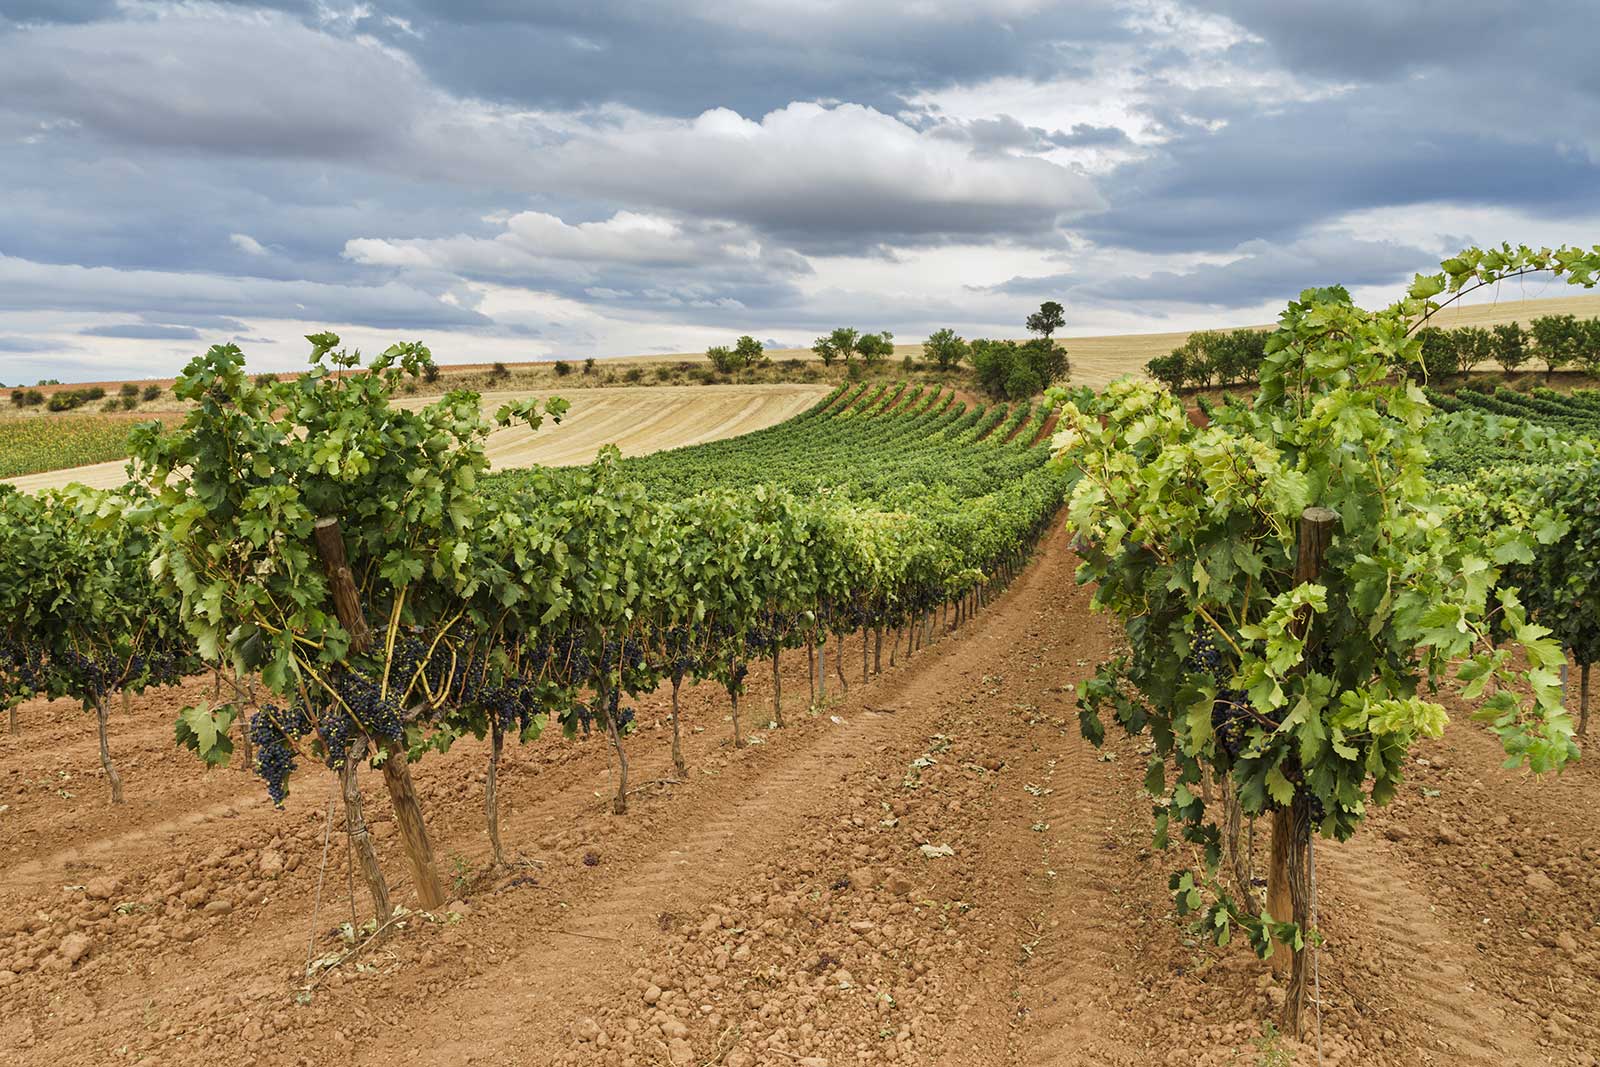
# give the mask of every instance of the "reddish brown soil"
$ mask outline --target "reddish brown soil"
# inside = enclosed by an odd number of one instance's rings
[[[209,693],[208,681],[140,698],[112,727],[129,803],[107,805],[89,717],[62,702],[22,707],[23,736],[0,741],[0,1064],[63,1067],[93,1064],[660,1065],[747,1067],[1129,1065],[1317,1063],[1315,1046],[1262,1035],[1283,993],[1246,949],[1208,949],[1173,915],[1165,880],[1182,857],[1151,853],[1141,742],[1116,737],[1098,752],[1078,738],[1073,689],[1115,642],[1072,579],[1073,558],[1058,535],[1032,568],[973,623],[862,686],[859,641],[845,645],[850,694],[809,715],[803,653],[785,662],[786,729],[754,729],[770,699],[766,671],[753,671],[745,724],[762,743],[731,749],[724,697],[708,686],[685,691],[689,779],[671,783],[663,692],[643,701],[630,747],[638,788],[627,816],[609,814],[606,747],[552,737],[506,751],[503,837],[527,864],[489,872],[482,820],[483,746],[466,742],[415,767],[442,870],[464,904],[437,919],[411,914],[383,940],[310,982],[305,961],[339,952],[352,909],[340,823],[327,774],[305,769],[283,811],[272,810],[258,781],[237,768],[205,774],[171,743],[173,709]],[[1543,782],[1500,770],[1493,741],[1462,720],[1446,741],[1425,747],[1400,800],[1350,844],[1317,843],[1323,1064],[1593,1064],[1600,1044],[1600,780],[1589,766]],[[385,797],[369,773],[366,804],[397,899],[411,900]]]

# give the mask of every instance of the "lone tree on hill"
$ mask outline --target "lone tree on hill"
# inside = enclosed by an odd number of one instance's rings
[[[846,364],[850,363],[857,352],[860,339],[858,331],[852,328],[841,327],[833,330],[829,336],[817,338],[812,347],[813,351],[822,359],[825,365],[830,366],[838,359],[842,359]]]
[[[863,335],[857,343],[857,350],[866,364],[870,366],[879,364],[893,353],[892,333],[886,330],[880,333]]]
[[[1025,323],[1028,330],[1049,339],[1053,332],[1064,325],[1064,308],[1060,303],[1053,301],[1043,302],[1038,311],[1029,315]]]
[[[944,328],[932,333],[924,343],[924,351],[927,356],[931,357],[941,370],[948,370],[960,364],[969,355],[970,347],[966,341],[949,328]]]

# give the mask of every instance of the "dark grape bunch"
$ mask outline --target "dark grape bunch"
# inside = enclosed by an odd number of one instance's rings
[[[1186,664],[1190,670],[1209,674],[1215,679],[1222,664],[1222,658],[1216,646],[1214,638],[1208,629],[1192,637]]]
[[[0,675],[6,689],[18,694],[44,691],[47,687],[47,670],[42,650],[32,649],[12,639],[0,637]]]
[[[502,730],[524,729],[539,712],[541,705],[538,687],[527,679],[512,677],[499,684],[486,686],[479,690],[474,698],[476,704],[495,720]]]
[[[832,605],[826,613],[828,626],[835,633],[851,633],[861,628],[868,620],[868,613],[858,604],[854,602]]]
[[[772,655],[779,651],[784,641],[792,629],[793,619],[787,614],[769,610],[763,610],[746,632],[746,646],[747,654],[753,657],[763,657]]]
[[[357,729],[376,741],[397,741],[403,734],[402,708],[398,699],[398,687],[393,685],[385,696],[380,682],[348,668],[340,667],[330,671],[326,680],[340,699],[331,703],[317,726],[329,751],[330,766],[334,766],[342,756],[346,745]]]
[[[288,792],[288,778],[296,767],[294,741],[311,730],[311,725],[304,708],[297,703],[286,709],[267,704],[250,718],[249,737],[255,748],[255,771],[266,783],[269,795],[274,805],[281,806]]]
[[[590,677],[592,664],[587,643],[582,634],[574,629],[550,638],[542,635],[531,647],[530,662],[540,675],[559,685],[574,687],[584,684]]]
[[[72,691],[87,698],[98,700],[110,692],[115,686],[117,679],[112,665],[74,650],[69,649],[56,654],[53,665],[57,671],[73,680]]]
[[[694,632],[688,627],[680,625],[673,627],[666,632],[663,642],[664,661],[663,666],[667,674],[676,682],[681,683],[684,677],[702,669],[702,660],[697,654]]]
[[[1222,690],[1217,696],[1212,707],[1212,725],[1218,744],[1230,763],[1237,760],[1246,739],[1253,718],[1247,694],[1237,690]]]
[[[1212,706],[1212,727],[1219,748],[1230,764],[1237,760],[1244,745],[1254,716],[1248,695],[1240,690],[1223,689],[1218,692]],[[1211,631],[1205,630],[1191,637],[1190,649],[1184,665],[1189,671],[1206,674],[1215,681],[1220,681],[1225,668]]]

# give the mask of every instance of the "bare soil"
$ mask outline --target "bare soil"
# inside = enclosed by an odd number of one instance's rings
[[[458,899],[435,917],[414,912],[361,952],[307,979],[307,958],[340,958],[350,947],[337,926],[367,920],[365,896],[352,892],[332,775],[304,768],[283,811],[242,768],[205,773],[171,742],[175,709],[210,692],[207,679],[137,698],[112,729],[129,803],[113,810],[98,769],[91,718],[64,702],[23,705],[21,737],[0,736],[0,1060],[19,1067],[99,1065],[546,1064],[757,1067],[1316,1064],[1316,1050],[1264,1030],[1283,994],[1266,966],[1237,945],[1219,950],[1198,942],[1172,911],[1165,880],[1182,857],[1151,852],[1141,742],[1117,737],[1097,751],[1078,736],[1074,688],[1118,642],[1071,577],[1076,562],[1059,533],[1011,589],[969,624],[862,685],[860,639],[844,643],[847,696],[830,669],[828,706],[811,712],[803,651],[784,661],[785,729],[766,726],[770,671],[752,670],[743,721],[758,742],[734,751],[725,695],[708,685],[685,690],[687,779],[671,771],[665,690],[641,701],[630,747],[636,788],[626,817],[609,813],[610,759],[600,737],[508,746],[502,780],[504,838],[520,862],[491,870],[481,808],[485,747],[467,742],[414,768],[442,870]],[[1591,767],[1539,782],[1500,769],[1495,743],[1459,716],[1448,739],[1423,747],[1401,798],[1347,845],[1319,841],[1321,1057],[1324,1064],[1593,1065],[1600,1042],[1600,781]],[[414,903],[377,775],[364,773],[367,808],[397,900]]]

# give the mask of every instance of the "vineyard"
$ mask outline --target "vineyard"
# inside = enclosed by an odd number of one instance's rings
[[[0,479],[44,471],[104,462],[127,456],[127,436],[138,420],[129,415],[72,415],[48,418],[0,418]]]
[[[312,336],[312,369],[295,379],[254,379],[235,346],[213,347],[176,381],[184,416],[137,429],[128,484],[24,494],[0,485],[0,699],[10,716],[0,755],[0,985],[8,999],[0,1039],[19,1064],[503,1062],[639,1065],[1166,1063],[1596,1063],[1600,835],[1589,818],[1600,784],[1580,758],[1599,637],[1600,399],[1594,394],[1429,389],[1420,329],[1455,293],[1536,271],[1594,284],[1600,249],[1464,251],[1388,310],[1363,311],[1340,288],[1303,292],[1261,345],[1258,396],[1193,411],[1164,387],[1128,380],[991,405],[912,381],[843,383],[792,418],[738,437],[586,465],[491,472],[487,442],[496,425],[536,435],[569,415],[564,399],[507,400],[489,420],[469,390],[423,405],[396,402],[433,364],[422,345],[399,344],[364,365],[329,333]]]

